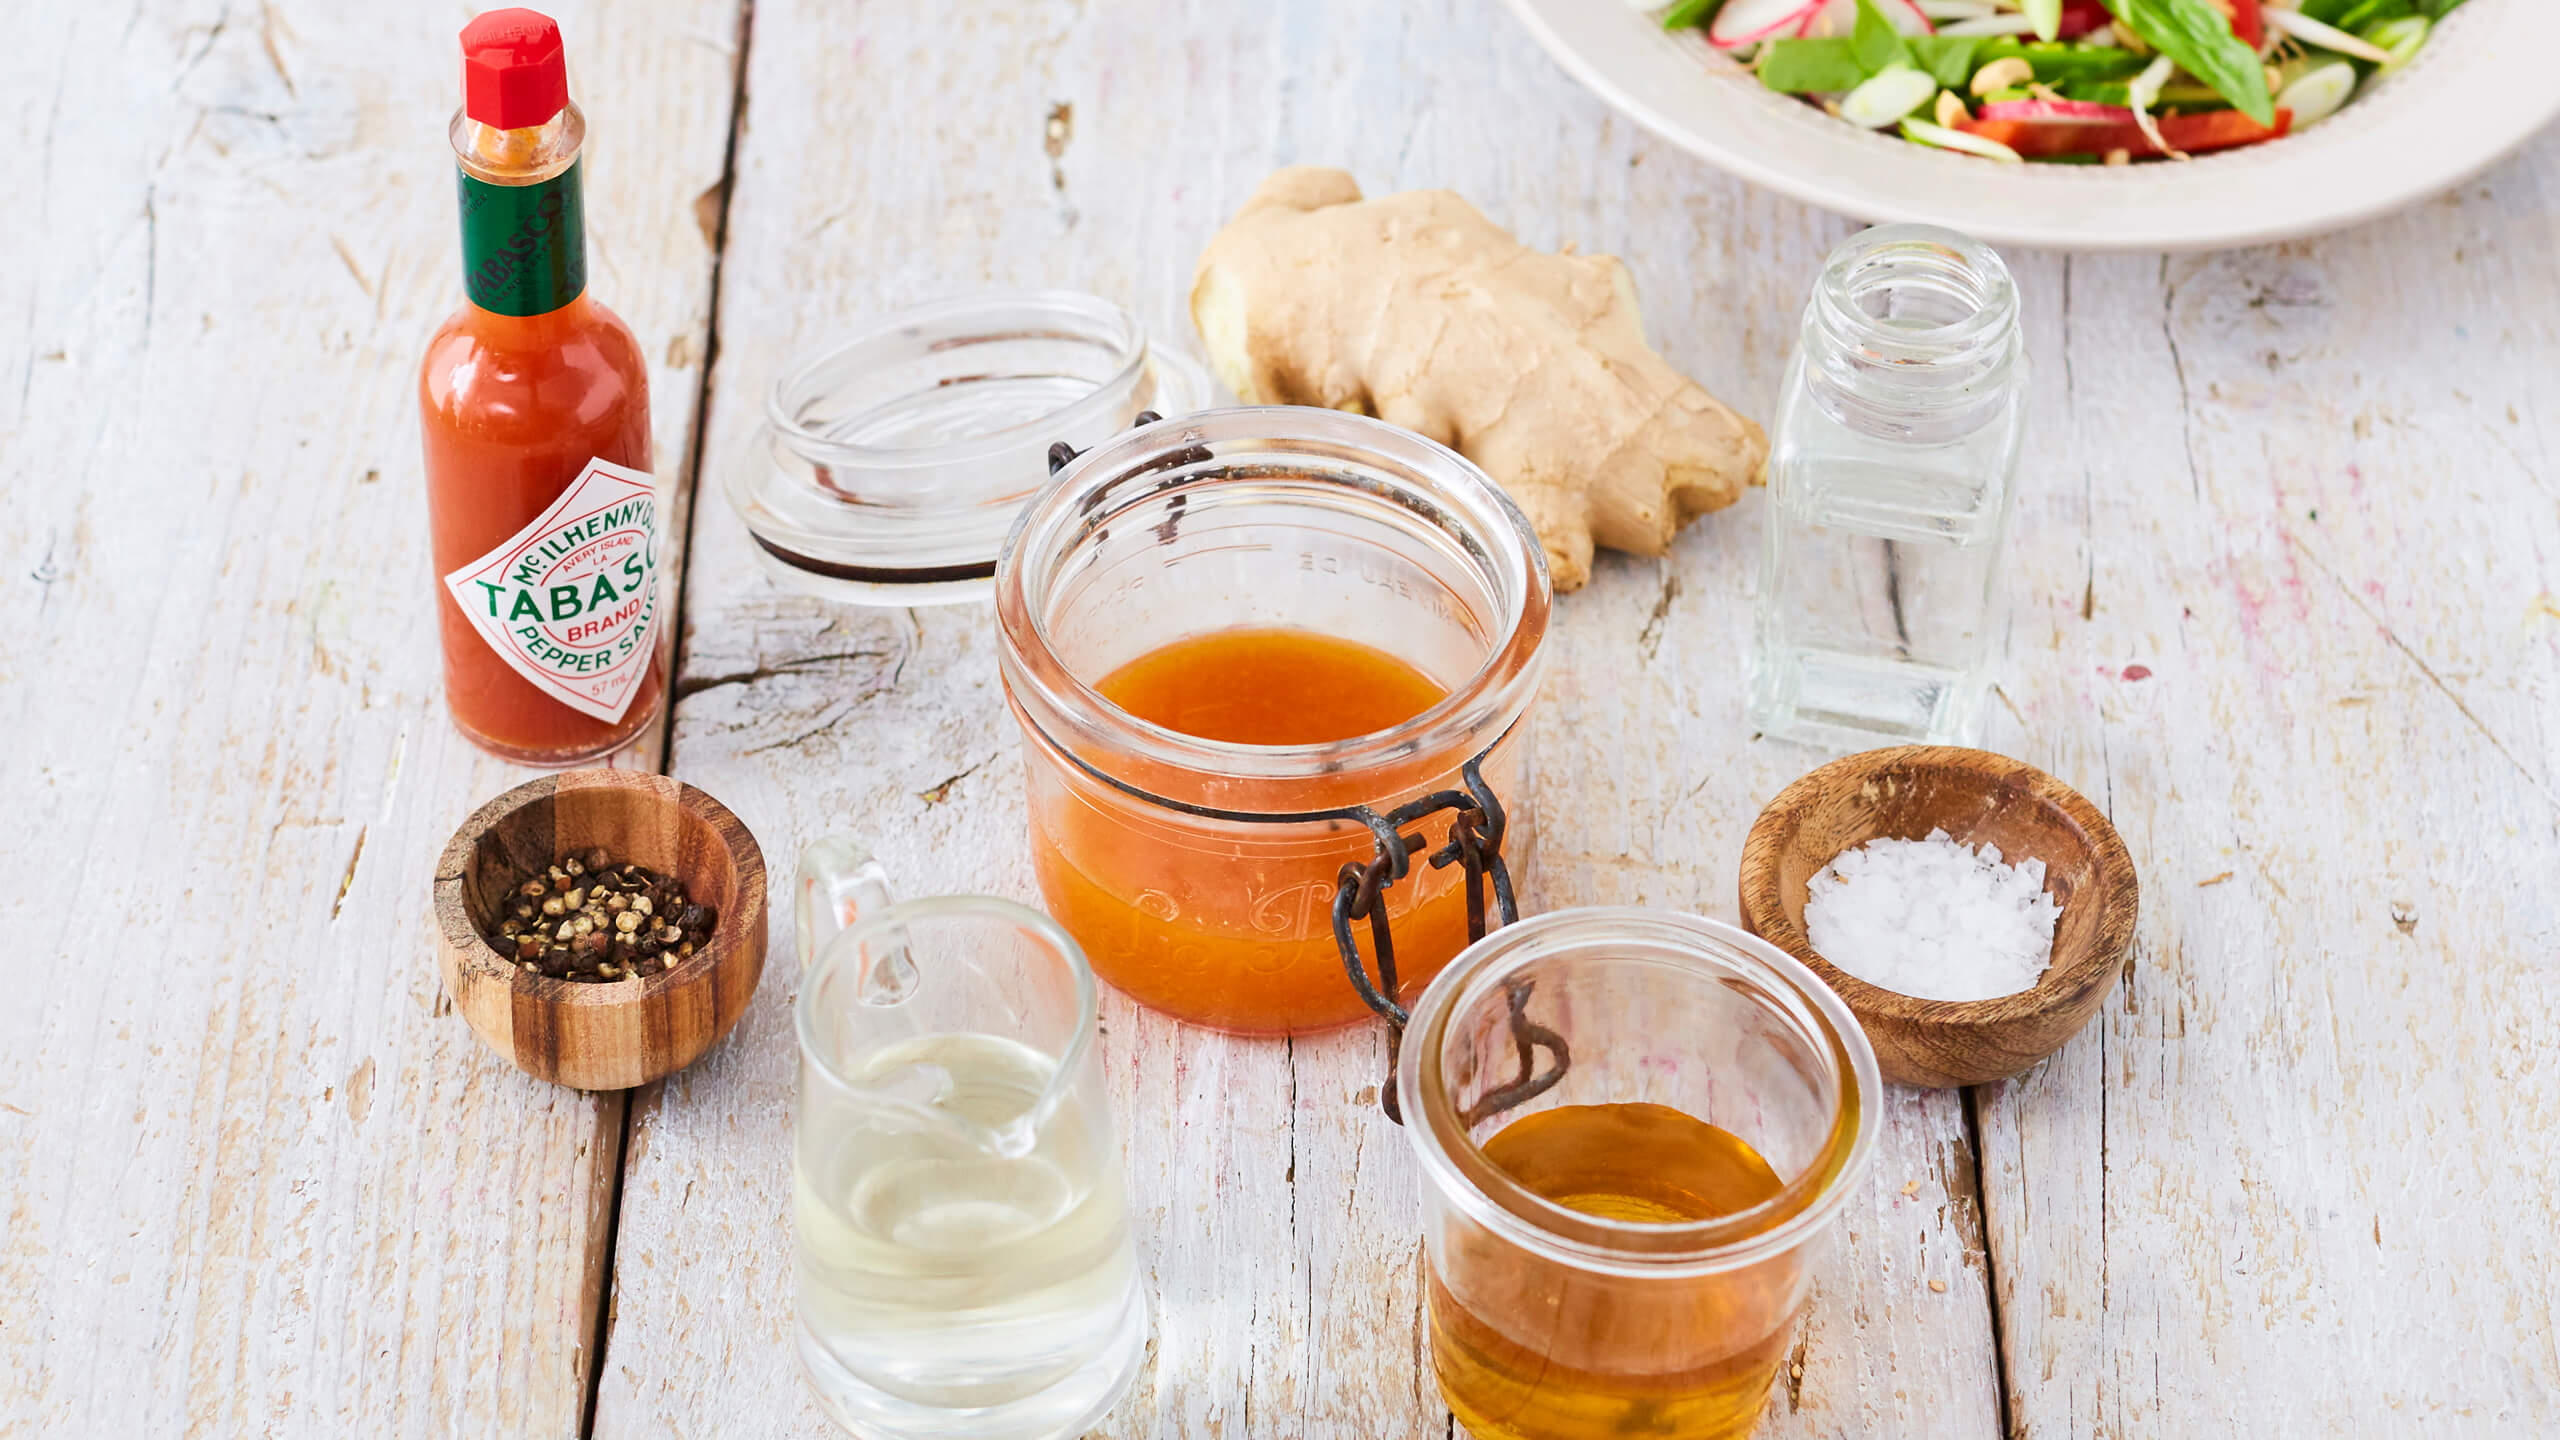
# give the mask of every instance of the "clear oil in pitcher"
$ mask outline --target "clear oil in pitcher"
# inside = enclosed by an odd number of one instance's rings
[[[1034,1127],[1022,1124],[1056,1075],[1052,1059],[1014,1040],[985,1034],[939,1033],[884,1047],[866,1057],[854,1081],[964,1123],[947,1128],[915,1123],[891,1108],[876,1109],[864,1122],[833,1127],[800,1157],[796,1188],[802,1325],[835,1361],[883,1392],[922,1406],[968,1407],[1006,1404],[1053,1386],[1090,1360],[1095,1338],[1121,1328],[1131,1308],[1143,1304],[1125,1231],[1124,1202],[1115,1159],[1071,1101]]]

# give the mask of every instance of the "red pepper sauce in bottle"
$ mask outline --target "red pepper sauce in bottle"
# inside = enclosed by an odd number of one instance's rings
[[[585,122],[568,97],[559,30],[548,16],[509,8],[480,15],[461,31],[466,102],[449,127],[458,162],[467,302],[430,339],[418,385],[447,705],[457,728],[482,749],[520,763],[569,766],[616,750],[654,720],[664,697],[669,619],[658,585],[663,513],[650,471],[652,447],[644,353],[627,325],[587,295],[579,155]]]

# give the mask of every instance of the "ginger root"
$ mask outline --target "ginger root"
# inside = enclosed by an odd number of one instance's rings
[[[1630,274],[1615,257],[1533,252],[1450,191],[1415,191],[1365,201],[1346,172],[1295,166],[1272,173],[1202,253],[1190,308],[1218,376],[1246,403],[1315,405],[1369,414],[1451,446],[1488,472],[1526,513],[1541,539],[1557,591],[1575,591],[1588,581],[1594,543],[1646,555],[1664,554],[1679,525],[1727,505],[1759,477],[1768,450],[1763,432],[1674,370],[1645,342]]]

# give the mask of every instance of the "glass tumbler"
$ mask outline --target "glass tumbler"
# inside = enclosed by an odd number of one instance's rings
[[[1424,1218],[1431,1350],[1444,1400],[1478,1440],[1589,1440],[1638,1434],[1680,1440],[1730,1440],[1755,1427],[1831,1224],[1875,1144],[1879,1079],[1870,1047],[1845,1005],[1807,969],[1766,942],[1719,921],[1643,909],[1597,908],[1554,911],[1495,931],[1440,974],[1416,1005],[1397,1076],[1409,1135],[1426,1177]],[[1522,1022],[1559,1042],[1562,1078],[1524,1103],[1509,1104],[1527,1047]]]
[[[803,980],[795,1014],[802,1061],[795,1131],[795,1220],[798,1346],[807,1378],[829,1416],[869,1440],[1039,1440],[1079,1436],[1125,1394],[1145,1354],[1149,1311],[1126,1222],[1122,1176],[1096,1049],[1096,983],[1077,945],[1046,917],[1001,898],[964,896],[891,903],[880,868],[852,841],[831,837],[804,853],[796,886]]]
[[[1375,419],[1307,407],[1260,407],[1205,412],[1132,430],[1090,449],[1022,513],[996,576],[1001,676],[1024,737],[1031,851],[1048,910],[1084,945],[1102,977],[1150,1008],[1233,1032],[1272,1033],[1326,1029],[1368,1016],[1334,941],[1332,908],[1342,867],[1371,860],[1375,836],[1347,807],[1386,811],[1425,794],[1461,788],[1470,761],[1509,812],[1503,853],[1516,873],[1532,843],[1525,716],[1536,695],[1551,596],[1542,550],[1525,517],[1489,478],[1455,452]],[[1195,636],[1276,628],[1351,641],[1400,661],[1447,693],[1441,701],[1389,729],[1329,744],[1257,745],[1201,739],[1137,718],[1094,687],[1129,662]],[[1410,994],[1469,943],[1462,869],[1419,862],[1385,893],[1401,983]],[[1449,811],[1408,828],[1435,849],[1446,840]]]
[[[2000,256],[1979,242],[1937,227],[1893,224],[1856,235],[1832,252],[1808,302],[1772,429],[1767,513],[1747,705],[1751,726],[1764,734],[1851,750],[1898,743],[1971,744],[1977,737],[2000,625],[1999,578],[2024,428],[2027,375],[2016,286]]]

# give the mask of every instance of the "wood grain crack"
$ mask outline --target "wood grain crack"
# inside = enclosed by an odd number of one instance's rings
[[[891,652],[872,650],[851,650],[813,655],[759,665],[749,670],[704,676],[683,677],[674,684],[673,697],[678,702],[708,690],[733,685],[750,685],[768,679],[842,661],[872,658],[884,658]]]
[[[994,760],[995,756],[992,752],[989,756],[948,777],[937,784],[919,792],[917,796],[929,806],[939,804],[948,798],[953,788]]]
[[[1682,593],[1681,580],[1670,559],[1663,562],[1665,572],[1661,587],[1651,611],[1637,638],[1637,647],[1642,659],[1650,663],[1658,651],[1667,617]]]
[[[1992,1179],[1987,1173],[1980,1109],[1984,1086],[1971,1086],[1962,1091],[1962,1107],[1967,1145],[1972,1159],[1972,1195],[1973,1227],[1980,1236],[1984,1267],[1983,1284],[1989,1312],[1988,1325],[1994,1363],[1992,1388],[1998,1419],[1998,1433],[2005,1437],[2016,1434],[2013,1421],[2010,1340],[2005,1332],[1999,1282],[2000,1268],[1993,1247],[1992,1231],[1984,1198],[1991,1193]],[[1803,1344],[1790,1360],[1790,1409],[1801,1373]]]
[[[282,57],[275,33],[279,22],[272,5],[266,0],[261,0],[261,41],[264,52],[279,79],[283,84],[289,97],[298,99],[298,89]]]
[[[2373,625],[2389,646],[2400,653],[2434,689],[2445,697],[2469,726],[2551,807],[2560,811],[2560,796],[2556,796],[2542,777],[2536,776],[2469,705],[2462,695],[2443,679],[2420,653],[2404,641],[2385,618],[2312,549],[2289,529],[2283,532],[2285,540],[2313,569],[2330,582],[2347,601]]]
[[[2177,335],[2174,310],[2178,287],[2169,278],[2170,259],[2164,255],[2160,263],[2160,281],[2162,288],[2162,328],[2179,394],[2179,428],[2182,447],[2190,473],[2191,491],[2194,498],[2201,499],[2201,468],[2195,451],[2193,430],[2194,422],[2191,391],[2186,368]]]
[[[623,1206],[634,1164],[634,1093],[642,1093],[652,1102],[663,1096],[663,1081],[642,1092],[624,1092],[599,1099],[599,1109],[612,1108],[611,1119],[598,1126],[612,1137],[611,1154],[600,1157],[595,1171],[600,1198],[600,1240],[591,1242],[583,1296],[590,1340],[582,1355],[579,1440],[594,1440],[615,1316],[616,1256]],[[717,223],[707,227],[710,262],[704,325],[704,346],[687,441],[682,483],[697,490],[719,354],[722,272],[747,94],[748,64],[753,34],[754,0],[738,0],[728,127],[716,190]],[[677,701],[726,680],[715,676],[688,690],[683,678],[671,675],[671,694],[660,715],[659,768],[674,774]],[[682,510],[684,542],[675,577],[670,633],[685,635],[686,578],[692,573],[693,545],[699,530],[689,504]],[[813,730],[787,743],[794,744],[822,732],[869,698],[866,694]],[[813,656],[763,669],[777,672],[847,657]],[[745,685],[760,677],[752,671],[734,681]],[[705,217],[704,207],[697,201],[697,222]]]
[[[367,825],[361,825],[331,907],[330,918],[333,922],[338,919],[358,868],[369,829]]]
[[[754,0],[739,0],[733,61],[731,103],[717,192],[717,222],[706,234],[710,257],[703,349],[687,443],[685,482],[697,489],[719,356],[720,302],[730,203],[734,193],[739,143],[747,104],[748,64],[753,34]],[[677,568],[671,632],[681,638],[686,632],[686,576],[691,574],[696,527],[689,504],[684,511],[684,544]],[[666,773],[674,773],[677,705],[688,694],[683,677],[672,675],[673,689],[659,719],[660,763]],[[590,1370],[587,1406],[590,1432],[601,1365]],[[708,190],[695,204],[697,222],[705,216],[702,200],[710,197]]]

